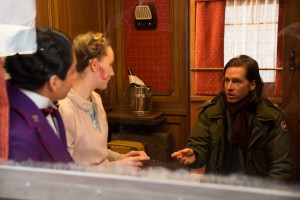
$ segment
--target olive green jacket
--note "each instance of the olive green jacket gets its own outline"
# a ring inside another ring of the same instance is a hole
[[[290,136],[287,130],[285,120],[286,116],[276,107],[269,102],[264,100],[256,106],[256,111],[248,115],[247,119],[251,125],[251,141],[247,151],[247,156],[245,166],[245,171],[247,175],[254,176],[258,176],[271,179],[280,180],[288,180],[291,178],[293,171]],[[229,113],[225,107],[223,97],[219,95],[209,102],[204,103],[200,108],[201,110],[197,120],[188,141],[187,147],[193,149],[196,156],[196,161],[189,167],[194,168],[199,168],[206,165],[206,172],[216,174],[224,174],[224,168],[228,165],[230,150],[229,137],[231,130],[231,121]]]

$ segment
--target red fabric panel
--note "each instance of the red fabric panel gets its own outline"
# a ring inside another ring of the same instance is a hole
[[[283,57],[284,39],[284,4],[281,0],[279,4],[278,28],[278,32],[277,51],[277,56],[276,67],[278,68],[282,68],[283,66]],[[280,70],[276,71],[275,84],[275,88],[274,95],[277,96],[282,96],[282,71],[278,71]],[[282,32],[282,34],[278,34],[281,32]]]
[[[214,1],[210,2],[204,1],[196,2],[196,26],[195,49],[195,68],[224,68],[224,51],[225,13],[225,9],[226,1]],[[195,89],[194,93],[199,94],[214,95],[218,93],[222,87],[222,71],[195,71]]]
[[[1,57],[0,60],[0,159],[5,160],[9,159],[8,158],[8,135],[9,129],[8,131],[9,123],[9,106],[6,88],[5,85],[6,85],[5,80],[3,67],[3,63]]]
[[[127,67],[131,67],[133,74],[137,76],[148,86],[152,86],[152,92],[156,94],[161,94],[168,93],[171,89],[171,41],[171,32],[175,31],[171,29],[170,16],[171,16],[170,9],[170,0],[124,0],[124,27],[125,49],[125,71],[127,71]],[[134,25],[135,6],[141,2],[154,2],[158,20],[157,29],[153,30],[137,30]],[[125,79],[128,85],[129,85],[127,72],[125,75]]]

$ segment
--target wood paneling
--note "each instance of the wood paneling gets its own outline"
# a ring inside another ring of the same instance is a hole
[[[47,27],[51,27],[50,22],[50,11],[51,11],[49,7],[51,2],[51,0],[36,0],[36,6],[37,10],[36,19],[36,25],[39,26]]]
[[[124,34],[122,22],[123,22],[123,14],[122,16],[123,8],[123,0],[111,0],[106,6],[105,10],[103,9],[101,10],[107,14],[105,14],[106,20],[106,27],[105,32],[107,36],[110,40],[115,54],[115,59],[113,68],[114,68],[115,75],[110,81],[110,91],[106,93],[110,99],[111,107],[116,107],[118,101],[125,101],[118,99],[125,95],[119,95],[118,97],[118,92],[122,86],[124,82],[124,73],[128,73],[124,69]]]
[[[106,25],[101,19],[105,19],[105,13],[103,13],[101,9],[104,4],[104,0],[54,0],[37,0],[37,25],[48,26],[53,28],[57,28],[72,38],[73,38],[79,34],[84,33],[88,31],[98,31],[103,32]]]
[[[289,0],[285,2],[285,21],[284,40],[283,73],[283,95],[282,106],[285,111],[289,117],[289,129],[292,138],[293,156],[295,163],[295,173],[294,180],[300,182],[300,127],[300,117],[300,95],[299,91],[300,87],[300,42],[298,37],[296,33],[299,31],[299,27],[295,26],[295,25],[299,24],[300,14],[298,11],[300,10],[300,1],[296,0]],[[295,58],[294,61],[294,65],[296,69],[295,75],[291,78],[289,69],[290,63],[290,55],[293,50]]]
[[[167,130],[171,129],[172,131],[172,143],[171,150],[172,152],[184,148],[187,142],[188,135],[187,128],[186,117],[170,116],[168,116],[166,120],[162,126],[162,129],[166,129]]]
[[[98,4],[101,1],[93,0],[84,1],[82,0],[71,0],[65,1],[66,3],[63,3],[64,1],[58,0],[58,5],[60,5],[58,8],[58,20],[59,18],[58,24],[60,28],[68,27],[68,30],[66,30],[66,33],[73,38],[79,34],[84,33],[90,31],[98,31],[103,32],[102,25],[100,22],[98,17],[100,13],[99,8],[100,8]]]

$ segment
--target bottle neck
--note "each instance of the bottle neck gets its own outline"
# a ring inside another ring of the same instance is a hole
[[[133,75],[133,74],[130,67],[127,68],[128,72],[129,75]]]

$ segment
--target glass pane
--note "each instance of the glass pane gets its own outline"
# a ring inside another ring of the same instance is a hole
[[[226,5],[225,30],[224,63],[227,63],[231,58],[241,54],[245,54],[250,56],[257,60],[260,67],[263,68],[275,68],[276,63],[277,41],[278,17],[278,4],[269,4],[245,5],[245,3],[239,5],[235,2],[233,5]],[[271,70],[262,70],[261,73],[264,82],[274,82],[275,78],[275,71]]]

